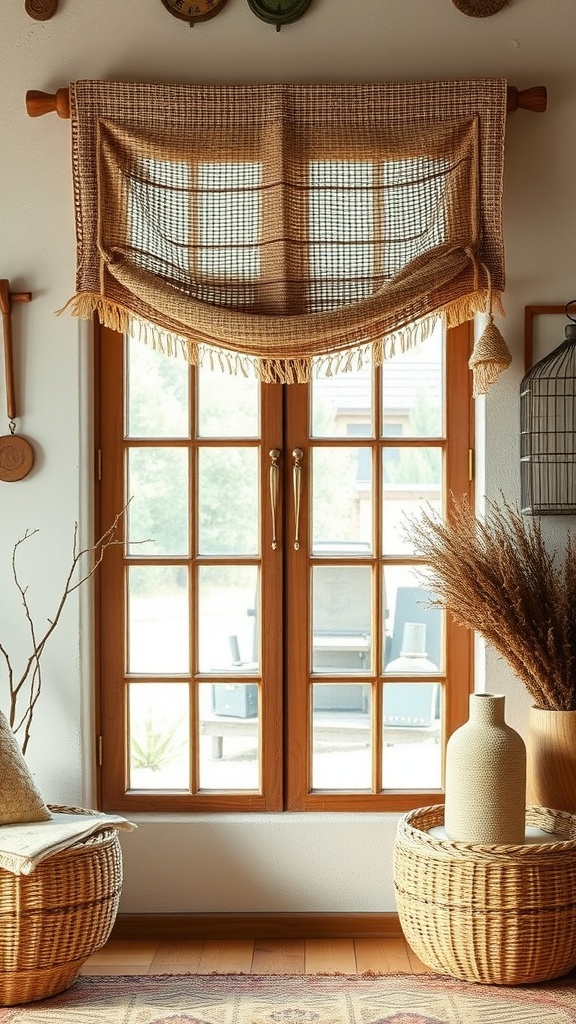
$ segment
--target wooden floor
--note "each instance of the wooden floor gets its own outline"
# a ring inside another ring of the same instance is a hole
[[[321,939],[257,939],[156,941],[144,940],[112,940],[84,963],[81,973],[93,975],[138,975],[172,973],[206,974],[211,973],[302,974],[330,973],[359,974],[370,972],[381,974],[404,972],[417,974],[429,972],[400,938]]]

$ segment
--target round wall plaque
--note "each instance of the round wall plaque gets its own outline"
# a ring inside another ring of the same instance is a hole
[[[207,20],[217,15],[222,9],[227,0],[161,0],[164,6],[174,17],[187,22],[191,25],[201,21]]]
[[[33,19],[41,21],[48,20],[55,14],[58,6],[58,0],[25,0],[25,10]]]
[[[34,460],[34,452],[30,443],[21,436],[11,434],[0,437],[0,481],[11,482],[23,479],[31,470]]]
[[[262,20],[268,23],[276,25],[278,31],[282,25],[298,20],[306,11],[310,4],[311,0],[248,0],[249,6],[253,13]]]

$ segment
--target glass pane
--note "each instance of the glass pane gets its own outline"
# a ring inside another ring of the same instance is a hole
[[[185,673],[189,671],[189,606],[187,569],[183,566],[131,566],[128,570],[128,673],[151,674]]]
[[[367,437],[373,436],[373,421],[372,392],[373,386],[371,360],[367,355],[364,365],[361,369],[328,376],[322,370],[320,360],[318,376],[314,376],[311,382],[311,403],[312,437],[325,438],[350,436]]]
[[[383,160],[379,167],[379,187],[383,189],[379,210],[378,238],[383,240],[379,246],[383,277],[390,279],[405,267],[446,241],[446,204],[444,197],[448,189],[447,179],[449,174],[444,158],[428,157],[424,155],[413,157],[397,153],[390,159]]]
[[[199,569],[198,601],[199,631],[199,672],[211,672],[253,673],[259,670],[259,593],[258,570],[256,566],[229,566],[204,566]]]
[[[310,241],[308,252],[310,281],[309,304],[311,313],[321,309],[337,308],[371,294],[373,289],[372,277],[374,272],[374,170],[371,161],[324,160],[309,162],[309,215],[308,230]]]
[[[386,360],[382,368],[382,436],[421,437],[443,437],[443,348],[444,327],[439,321],[431,336],[402,353],[398,345],[393,357]]]
[[[371,619],[372,597],[371,590],[372,572],[370,566],[315,566],[312,570],[312,671],[317,672],[343,672],[347,675],[370,671],[371,667]]]
[[[153,790],[180,789],[189,790],[189,713],[188,686],[184,684],[153,684],[131,683],[129,687],[129,715],[130,753],[129,788]]]
[[[371,695],[371,688],[366,685],[333,685],[315,684],[312,688],[313,692],[312,727],[313,746],[312,767],[312,789],[361,790],[370,789],[372,784]]]
[[[312,448],[312,526],[314,554],[370,554],[372,549],[372,480],[371,463],[372,453],[370,448],[345,447],[341,448]]]
[[[444,663],[444,613],[440,608],[429,606],[435,595],[426,587],[422,571],[415,567],[390,565],[384,568],[382,606],[385,610],[385,618],[383,643],[384,671],[393,672],[405,672],[406,654],[413,658],[419,673],[442,671]],[[402,659],[399,669],[394,667],[398,665],[398,659]],[[416,649],[407,651],[408,646]]]
[[[206,162],[197,164],[198,205],[197,210],[199,239],[201,244],[196,253],[201,277],[204,282],[205,300],[212,304],[232,305],[249,304],[254,291],[242,284],[256,280],[260,274],[260,239],[262,212],[261,189],[263,170],[261,163],[247,161],[237,162],[227,161]]]
[[[405,554],[414,554],[407,517],[416,516],[423,506],[440,511],[442,507],[443,483],[442,475],[443,469],[442,449],[438,448],[400,448],[396,447],[383,449],[383,486],[382,519],[384,553]]]
[[[259,448],[216,447],[218,448],[201,448],[198,454],[199,553],[203,555],[215,554],[257,555],[259,547]]]
[[[259,790],[260,766],[259,716],[258,707],[258,688],[256,684],[217,683],[200,685],[200,785],[201,789]]]
[[[134,556],[187,556],[189,544],[188,529],[188,453],[186,449],[164,448],[130,448],[127,453],[127,488],[130,501],[128,508],[128,554]]]
[[[244,377],[241,373],[231,374],[217,366],[213,368],[203,366],[198,369],[198,433],[200,437],[257,437],[259,433],[259,400],[260,388],[258,380],[253,377]]]
[[[172,358],[129,335],[126,340],[127,348],[127,437],[189,437],[189,364],[182,358]]]
[[[382,784],[384,789],[441,789],[441,778],[442,764],[440,743],[442,706],[440,685],[432,683],[406,683],[386,683],[383,688],[383,773]]]

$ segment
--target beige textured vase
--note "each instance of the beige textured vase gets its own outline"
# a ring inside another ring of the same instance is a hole
[[[449,838],[454,841],[485,844],[523,844],[525,835],[526,775],[526,748],[521,736],[505,723],[505,696],[492,694],[471,694],[469,704],[469,720],[449,738],[446,753],[445,805],[445,828]]]
[[[563,711],[549,710],[532,707],[529,712],[527,742],[527,782],[528,804],[535,805],[576,813],[576,711]]]

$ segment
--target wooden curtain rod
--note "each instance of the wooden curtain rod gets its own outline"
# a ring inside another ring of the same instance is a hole
[[[37,117],[55,111],[62,118],[66,119],[70,118],[70,100],[68,87],[62,87],[52,94],[39,91],[31,90],[26,93],[26,107],[29,117]],[[545,86],[537,86],[520,90],[515,87],[507,87],[507,112],[513,112],[520,108],[534,112],[544,112],[547,107],[547,91]]]

